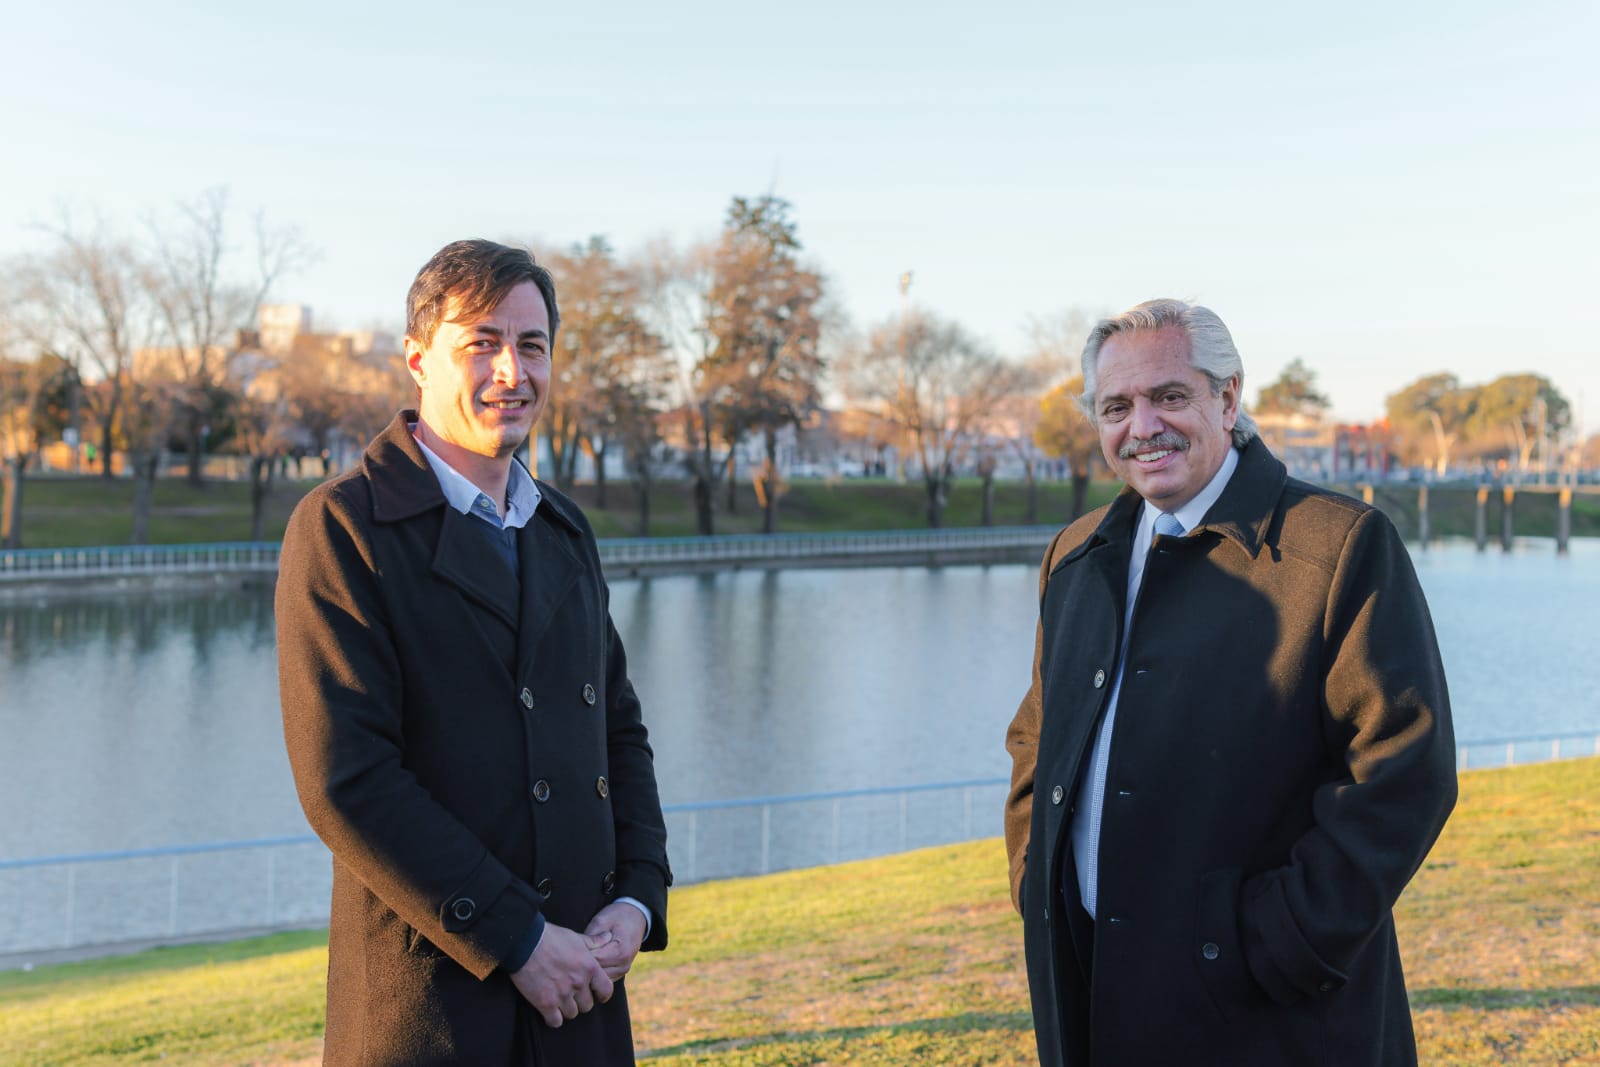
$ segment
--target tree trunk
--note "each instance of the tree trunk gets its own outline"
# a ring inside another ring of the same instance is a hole
[[[265,541],[265,513],[267,500],[270,492],[273,470],[273,461],[270,456],[251,456],[250,467],[251,493],[251,541]]]
[[[995,493],[994,478],[992,470],[984,473],[982,482],[981,523],[982,527],[991,527],[993,522],[994,499]]]
[[[153,493],[160,453],[158,449],[140,452],[131,456],[135,485],[133,504],[132,527],[129,544],[142,545],[148,543],[149,524]]]
[[[769,427],[765,432],[766,454],[762,474],[764,503],[763,526],[763,533],[768,535],[776,533],[778,490],[778,481],[776,460],[777,448],[776,430]]]
[[[729,515],[737,514],[737,491],[738,487],[737,474],[737,462],[736,447],[730,443],[727,465],[727,500],[726,509]]]
[[[605,461],[608,441],[602,437],[600,447],[591,451],[595,466],[596,498],[596,507],[600,509],[607,508],[607,485],[605,471]]]
[[[1030,459],[1025,464],[1026,507],[1025,520],[1026,524],[1033,525],[1038,524],[1037,489],[1037,481],[1034,461]]]
[[[16,456],[6,458],[4,465],[3,487],[0,487],[0,541],[0,549],[19,549],[23,548],[22,531],[23,497],[26,457]]]
[[[941,528],[943,512],[946,500],[944,481],[938,473],[929,474],[925,470],[924,479],[927,498],[926,509],[926,518],[929,527],[935,529]]]
[[[1087,470],[1080,472],[1074,468],[1071,477],[1072,492],[1071,501],[1071,512],[1069,521],[1074,521],[1085,513],[1087,506],[1087,499],[1090,480]]]
[[[199,411],[191,412],[187,429],[188,469],[186,480],[188,485],[195,488],[204,487],[203,469],[204,456],[203,452],[204,446],[202,430],[203,416]]]
[[[114,478],[112,460],[114,437],[111,419],[108,417],[101,427],[101,449],[99,457],[101,468],[101,476],[106,479]]]
[[[712,501],[714,476],[708,473],[695,472],[692,489],[695,509],[698,535],[711,536],[714,532]]]
[[[637,488],[639,513],[638,522],[638,537],[650,537],[650,512],[652,483],[650,473],[647,466],[635,479],[635,484]]]

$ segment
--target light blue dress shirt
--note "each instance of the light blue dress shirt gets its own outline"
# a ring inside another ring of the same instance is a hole
[[[520,529],[532,518],[543,497],[535,480],[521,462],[513,458],[508,482],[505,515],[501,515],[499,507],[473,483],[430,449],[415,433],[415,423],[410,428],[422,453],[437,477],[447,502],[457,512],[480,519],[499,529],[513,528]],[[623,896],[616,899],[638,909],[646,920],[645,938],[648,938],[653,922],[649,908],[635,898]]]

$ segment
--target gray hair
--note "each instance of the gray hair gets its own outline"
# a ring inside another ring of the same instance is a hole
[[[1174,326],[1183,329],[1189,340],[1191,365],[1206,376],[1214,396],[1219,395],[1229,379],[1236,379],[1239,392],[1237,417],[1232,432],[1233,446],[1242,448],[1259,433],[1257,424],[1244,410],[1242,389],[1243,377],[1242,361],[1228,330],[1217,314],[1208,308],[1173,299],[1158,299],[1142,303],[1115,316],[1100,321],[1090,333],[1082,354],[1083,390],[1078,403],[1093,425],[1099,425],[1095,399],[1097,388],[1097,364],[1100,351],[1106,340],[1114,334],[1144,329],[1151,330]]]

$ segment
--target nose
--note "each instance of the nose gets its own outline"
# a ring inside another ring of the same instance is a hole
[[[506,388],[515,388],[521,376],[521,364],[511,344],[505,344],[495,355],[492,362],[493,379],[496,384]]]
[[[1155,437],[1165,430],[1165,424],[1161,418],[1159,409],[1145,398],[1139,397],[1133,401],[1129,425],[1129,433],[1137,439],[1144,440]]]

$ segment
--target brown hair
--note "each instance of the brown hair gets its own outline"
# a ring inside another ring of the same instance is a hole
[[[484,315],[498,305],[515,286],[531,281],[538,287],[547,308],[552,344],[560,321],[553,279],[547,269],[537,264],[530,252],[481,239],[456,241],[439,250],[420,270],[410,288],[407,300],[406,334],[424,345],[429,344],[449,308],[458,317]]]

